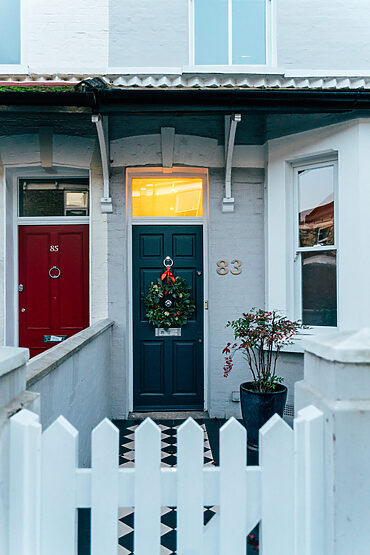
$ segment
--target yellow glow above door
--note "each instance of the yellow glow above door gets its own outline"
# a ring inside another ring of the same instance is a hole
[[[132,178],[132,217],[203,217],[202,188],[202,178]]]

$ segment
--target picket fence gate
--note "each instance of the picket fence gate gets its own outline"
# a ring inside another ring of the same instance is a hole
[[[162,506],[177,507],[177,555],[246,555],[246,535],[260,522],[260,552],[264,555],[324,555],[323,540],[324,527],[323,416],[319,410],[312,406],[301,410],[295,421],[293,430],[276,414],[260,429],[260,466],[246,466],[246,429],[232,418],[220,429],[220,467],[203,467],[204,435],[202,428],[190,418],[178,430],[177,468],[162,468],[160,463],[161,430],[152,420],[146,419],[135,431],[135,468],[119,468],[119,431],[108,419],[103,420],[92,432],[92,453],[91,468],[78,468],[78,432],[65,418],[60,417],[43,433],[38,416],[24,409],[12,417],[10,432],[10,555],[77,555],[77,508],[91,508],[91,555],[117,555],[118,507],[133,507],[135,511],[134,555],[160,555],[160,515]],[[205,505],[218,507],[216,514],[207,525],[203,526],[203,509]]]

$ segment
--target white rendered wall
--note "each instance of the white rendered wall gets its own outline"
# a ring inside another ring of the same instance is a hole
[[[304,365],[304,380],[296,383],[296,411],[313,404],[324,413],[324,461],[325,497],[323,505],[325,524],[325,555],[335,555],[364,554],[368,552],[370,543],[369,512],[369,495],[370,485],[369,462],[370,440],[369,430],[370,424],[370,358],[369,354],[370,336],[370,328],[347,332],[335,332],[307,342]]]
[[[311,159],[318,161],[318,156],[330,153],[338,153],[338,200],[337,204],[338,286],[338,327],[350,329],[368,325],[368,311],[370,307],[370,296],[368,284],[369,267],[368,246],[370,238],[370,229],[367,209],[370,204],[370,193],[368,182],[370,167],[370,122],[366,120],[357,120],[344,124],[339,124],[270,141],[268,145],[267,204],[267,232],[266,236],[267,254],[267,306],[285,311],[289,318],[298,317],[294,305],[294,280],[293,271],[294,247],[293,232],[292,173],[288,162]]]
[[[111,416],[111,351],[112,323],[104,320],[80,332],[54,348],[32,359],[27,365],[28,391],[40,393],[41,423],[44,430],[60,415],[64,416],[79,432],[79,449],[80,465],[85,466],[89,464],[90,458],[90,451],[91,431],[103,418]],[[58,360],[62,357],[66,358],[59,365]]]

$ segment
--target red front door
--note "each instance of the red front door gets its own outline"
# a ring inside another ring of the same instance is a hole
[[[29,348],[31,357],[36,355],[87,327],[89,323],[89,225],[51,225],[49,226],[19,226],[19,346]]]

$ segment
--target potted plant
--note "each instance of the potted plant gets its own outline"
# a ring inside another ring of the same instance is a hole
[[[254,380],[240,384],[240,396],[242,415],[248,434],[248,444],[254,447],[258,446],[258,433],[261,426],[275,413],[283,416],[287,395],[287,388],[283,383],[283,378],[276,375],[276,367],[278,358],[282,349],[293,342],[292,337],[301,329],[306,327],[299,321],[291,321],[276,311],[268,311],[253,308],[250,312],[243,314],[241,318],[227,322],[226,327],[232,328],[234,335],[234,344],[228,343],[222,351],[225,357],[224,376],[227,377],[231,371],[234,363],[234,356],[237,351],[241,351],[248,363],[253,379]]]

